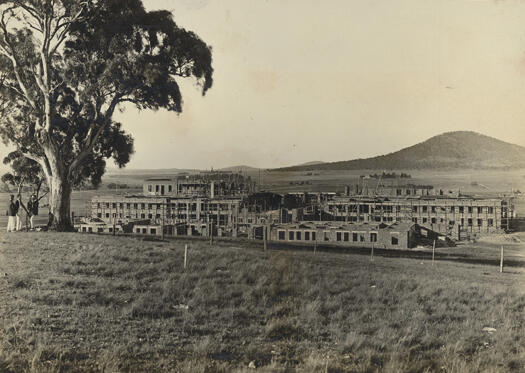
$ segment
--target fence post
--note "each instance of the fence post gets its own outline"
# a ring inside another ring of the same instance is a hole
[[[433,242],[432,257],[432,266],[434,266],[435,251],[436,241],[435,239]]]
[[[210,226],[210,245],[213,245],[213,221],[211,221]]]
[[[504,250],[503,246],[501,246],[501,250],[500,263],[500,273],[504,272],[503,271],[504,255]]]
[[[187,265],[187,256],[188,246],[189,245],[185,244],[184,257],[184,269],[186,269]]]
[[[370,260],[373,261],[374,253],[374,243],[372,243],[371,253],[371,257]]]
[[[263,241],[264,251],[268,250],[267,249],[267,227],[265,226],[263,226]]]

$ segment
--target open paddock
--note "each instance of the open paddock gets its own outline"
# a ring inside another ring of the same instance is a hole
[[[515,266],[500,274],[498,266],[438,260],[433,267],[430,260],[375,256],[373,261],[366,255],[298,250],[262,250],[256,247],[244,248],[240,243],[216,242],[214,246],[198,241],[145,241],[135,238],[92,235],[25,232],[7,234],[2,232],[0,240],[0,370],[7,372],[53,372],[57,371],[128,372],[172,371],[191,372],[246,372],[250,363],[260,371],[355,372],[396,371],[459,372],[523,371],[525,367],[525,269]],[[519,243],[508,249],[510,256],[525,253],[525,246]],[[183,268],[184,247],[189,244],[187,269]],[[498,252],[498,244],[484,244],[487,252]]]

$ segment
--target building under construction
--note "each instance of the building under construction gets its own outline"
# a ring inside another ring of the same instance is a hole
[[[372,189],[361,186],[345,187],[344,195],[333,193],[293,193],[282,196],[271,192],[249,193],[253,189],[250,181],[238,176],[214,174],[202,177],[164,178],[154,178],[144,181],[143,195],[114,195],[93,197],[91,203],[91,218],[108,226],[103,229],[100,224],[91,228],[101,232],[126,230],[130,233],[150,234],[186,235],[241,237],[260,237],[252,231],[266,225],[295,224],[310,221],[364,225],[413,224],[454,239],[459,240],[482,234],[500,233],[508,229],[515,216],[512,197],[479,197],[465,195],[459,192],[436,190],[431,186],[415,184],[383,186]],[[88,232],[90,227],[86,225],[79,229]]]

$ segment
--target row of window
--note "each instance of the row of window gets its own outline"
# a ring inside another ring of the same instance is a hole
[[[102,213],[97,213],[97,217],[102,219],[104,217],[108,219],[111,218],[121,218],[126,217],[124,218],[147,219],[145,218],[151,219],[155,218],[157,219],[161,219],[161,214],[147,214],[143,213],[139,214],[137,213],[133,216],[129,215],[125,215],[125,217],[123,213],[110,213],[108,212],[103,215]],[[171,215],[167,215],[166,218],[185,220],[187,219],[188,215],[184,214],[173,214]],[[223,225],[227,224],[228,220],[228,215],[219,215],[219,225]],[[198,215],[192,214],[188,216],[191,220],[196,220]],[[216,216],[210,216],[209,219],[217,224],[217,220]]]
[[[93,233],[93,227],[89,227],[83,226],[81,229],[82,232],[89,233]],[[104,228],[102,227],[97,227],[96,232],[98,233],[102,233],[104,232]],[[113,228],[109,226],[108,231],[109,233],[113,233]],[[121,230],[117,227],[115,227],[115,232],[119,232]]]
[[[448,211],[454,214],[457,210],[460,213],[472,213],[476,212],[479,214],[483,213],[494,214],[494,207],[490,206],[483,207],[479,206],[478,207],[468,206],[428,206],[424,205],[422,206],[412,206],[412,211],[416,213],[419,212],[425,213],[430,211],[431,213],[444,212]],[[356,213],[358,209],[356,205],[329,205],[329,211],[344,212],[348,211]],[[402,211],[402,207],[398,205],[397,206],[385,205],[375,205],[375,211],[382,211],[386,213],[400,212]],[[359,205],[359,213],[369,213],[373,206],[365,205]]]
[[[155,192],[158,193],[164,194],[165,190],[165,185],[155,185]],[[153,192],[153,185],[149,184],[148,187],[148,192]],[[168,184],[168,192],[171,193],[172,191],[172,185],[170,184]]]
[[[411,219],[414,223],[418,223],[418,221],[419,221],[423,224],[427,224],[428,223],[433,224],[437,224],[437,218],[431,218],[429,219],[424,217],[419,220],[415,217]],[[494,219],[490,218],[486,220],[487,224],[487,226],[491,227],[494,226]],[[468,218],[467,220],[466,218],[467,226],[473,226],[474,221],[475,220],[471,218]],[[480,219],[475,219],[477,225],[478,226],[483,226],[483,219],[479,218]],[[462,218],[458,222],[461,226],[465,226],[465,220],[466,219]],[[457,223],[453,220],[449,220],[448,223],[450,226],[454,226]],[[444,219],[441,218],[439,222],[444,224]]]
[[[136,233],[141,234],[147,234],[148,232],[147,228],[136,228],[135,231]],[[149,234],[156,235],[157,231],[157,229],[155,228],[150,228],[150,230]]]
[[[336,242],[377,242],[378,234],[377,232],[368,232],[370,233],[362,232],[336,231]],[[287,234],[288,232],[288,241],[316,241],[316,231],[288,230],[287,232],[284,230],[278,230],[278,240],[286,240]],[[397,245],[399,240],[397,234],[392,234],[391,239],[392,245]],[[323,231],[323,241],[330,241],[330,231]]]
[[[139,209],[139,207],[143,210],[147,208],[151,210],[154,209],[161,209],[163,205],[159,203],[155,204],[149,203],[148,204],[144,203],[108,203],[110,202],[102,203],[98,202],[97,205],[98,209],[102,208],[103,205],[107,208],[117,209],[117,205],[119,209],[124,209],[124,205],[128,209]],[[212,211],[233,209],[235,205],[223,204],[201,204],[201,210],[210,210]],[[165,205],[169,209],[187,210],[188,208],[192,211],[197,211],[197,203],[185,204],[187,203],[173,203]]]

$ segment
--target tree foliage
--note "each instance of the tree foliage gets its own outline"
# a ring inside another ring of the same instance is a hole
[[[107,158],[113,158],[119,168],[128,163],[133,152],[133,140],[112,117],[121,104],[129,103],[140,109],[164,109],[180,113],[182,109],[182,97],[176,78],[195,78],[204,95],[212,85],[211,49],[195,34],[177,26],[169,12],[165,11],[146,12],[140,0],[0,0],[0,135],[5,143],[14,145],[20,153],[39,164],[51,189],[50,202],[52,213],[68,224],[70,189],[89,180],[95,185],[99,183],[105,169]]]

